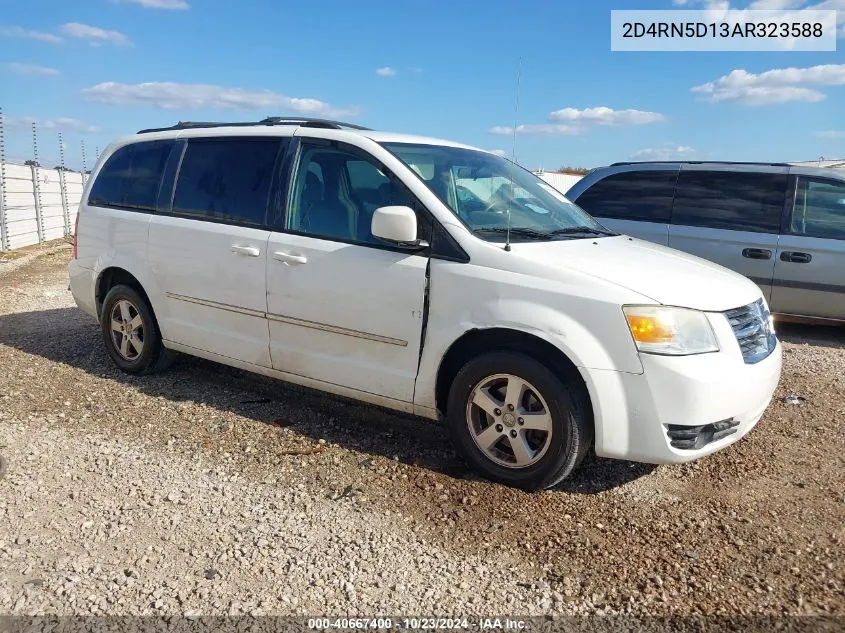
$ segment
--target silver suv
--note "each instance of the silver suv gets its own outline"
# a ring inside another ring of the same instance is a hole
[[[698,255],[743,274],[759,285],[774,312],[788,318],[845,321],[845,173],[776,163],[673,162],[619,163],[593,171],[573,186],[565,195],[613,230]]]

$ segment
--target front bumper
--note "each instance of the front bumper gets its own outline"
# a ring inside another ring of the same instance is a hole
[[[681,357],[640,354],[644,372],[640,374],[606,371],[582,370],[593,400],[596,426],[596,454],[601,456],[653,463],[683,463],[711,454],[739,440],[757,424],[770,402],[780,378],[782,363],[782,348],[780,342],[768,357],[754,364],[745,364],[735,336],[722,314],[709,315],[720,344],[721,352]],[[695,437],[693,442],[677,441],[684,438]]]

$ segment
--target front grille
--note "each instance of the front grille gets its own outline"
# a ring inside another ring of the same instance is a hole
[[[688,426],[672,424],[666,425],[671,447],[688,450],[696,450],[737,432],[738,421],[731,418],[717,422],[696,426]]]
[[[729,310],[724,313],[734,332],[746,364],[754,364],[768,357],[776,347],[776,338],[770,326],[770,314],[762,299],[755,302],[739,308]]]

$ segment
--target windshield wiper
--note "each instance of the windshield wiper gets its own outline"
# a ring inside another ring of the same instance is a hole
[[[551,231],[547,235],[552,237],[557,236],[571,236],[590,235],[613,236],[619,235],[612,231],[585,226],[577,226],[558,229]]]
[[[511,236],[541,240],[551,240],[552,234],[528,228],[518,227],[511,227],[509,231]],[[482,227],[474,229],[474,233],[491,233],[499,235],[508,235],[508,228],[504,227]]]

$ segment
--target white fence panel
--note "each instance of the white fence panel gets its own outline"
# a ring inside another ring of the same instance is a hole
[[[62,202],[61,184],[60,180],[61,174],[56,170],[37,169],[39,182],[42,220],[42,230],[44,242],[61,238],[66,236],[64,209]]]
[[[76,218],[84,187],[81,173],[73,172],[65,172],[65,184],[68,207],[69,225],[69,236],[74,233]]]
[[[77,172],[64,172],[64,196],[67,207],[63,204],[62,185],[62,174],[56,169],[33,168],[28,165],[5,163],[3,170],[5,193],[0,211],[5,217],[7,249],[12,250],[64,237],[73,233],[76,217],[84,186],[83,175]],[[33,178],[33,171],[37,172],[41,217],[41,236],[39,236],[39,226],[36,203],[36,190]]]
[[[557,190],[564,194],[577,182],[583,177],[582,175],[554,172],[539,171],[534,173]]]
[[[38,229],[35,212],[34,184],[32,180],[32,171],[30,167],[25,165],[5,164],[5,207],[7,235],[10,250],[38,243]]]

